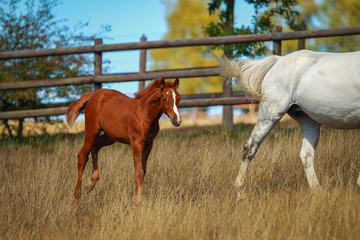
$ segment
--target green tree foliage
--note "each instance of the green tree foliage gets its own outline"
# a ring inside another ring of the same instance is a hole
[[[299,12],[298,21],[306,24],[306,28],[311,30],[318,29],[327,29],[343,27],[351,27],[358,26],[360,13],[360,2],[356,0],[339,1],[331,0],[316,1],[314,0],[298,0],[299,4]],[[354,35],[352,36],[333,37],[310,39],[306,40],[306,49],[309,49],[318,51],[341,52],[357,51],[360,47],[360,35]],[[282,46],[283,54],[286,54],[297,50],[297,40],[291,40],[289,41],[284,41]]]
[[[299,0],[299,4],[301,8],[301,18],[307,24],[309,29],[325,29],[343,27],[353,27],[359,25],[360,7],[360,0],[348,0],[344,1],[328,0],[317,1],[313,0]],[[355,35],[353,36],[349,36],[325,38],[319,38],[312,41],[307,41],[307,45],[312,49],[326,51],[342,52],[359,50],[360,46],[360,35]]]
[[[164,3],[167,9],[168,14],[166,17],[168,27],[168,31],[163,38],[167,40],[172,39],[179,39],[204,37],[204,29],[210,22],[217,21],[218,17],[214,15],[210,17],[206,9],[208,0],[179,0],[175,1],[167,0]],[[189,47],[153,50],[150,51],[152,62],[151,68],[155,70],[160,69],[169,69],[182,68],[201,67],[216,66],[217,62],[209,52],[207,46],[202,46],[200,47]],[[222,87],[222,83],[220,77],[212,77],[208,78],[196,78],[186,79],[186,84],[180,84],[180,91],[184,93],[212,92],[221,91]],[[220,54],[219,50],[217,53]]]
[[[206,29],[207,36],[216,36],[239,35],[249,34],[266,33],[272,31],[276,23],[282,22],[293,30],[297,30],[297,18],[298,13],[296,9],[297,4],[297,0],[246,0],[244,1],[253,6],[255,10],[251,26],[234,27],[234,8],[235,0],[212,0],[208,6],[209,13],[213,15],[215,14],[219,16],[220,21],[210,23]],[[225,53],[225,55],[231,58],[243,56],[255,57],[257,55],[263,55],[269,51],[264,42],[257,42],[259,43],[237,44],[221,46]]]
[[[72,29],[64,25],[64,20],[57,20],[54,15],[53,11],[58,4],[58,0],[28,0],[24,1],[18,0],[0,0],[0,51],[14,51],[28,49],[37,49],[60,48],[72,46],[76,46],[93,43],[88,41],[93,39],[93,36],[86,36],[79,31],[88,24],[80,23]],[[92,58],[88,55],[70,55],[62,56],[5,60],[0,61],[0,82],[16,82],[40,79],[60,78],[77,76],[89,73],[92,67]],[[43,102],[52,98],[60,98],[69,99],[92,89],[91,86],[85,85],[81,86],[76,86],[56,87],[40,89],[31,89],[15,91],[0,91],[0,110],[5,111],[41,108]],[[23,119],[20,119],[16,135],[21,136]],[[12,135],[10,127],[7,121],[4,121],[8,131],[8,134]]]

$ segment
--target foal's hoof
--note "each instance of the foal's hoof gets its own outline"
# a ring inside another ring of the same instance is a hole
[[[91,180],[87,186],[87,191],[88,193],[92,191],[94,188],[96,184],[99,179],[99,177],[91,177]]]
[[[75,199],[71,202],[71,206],[76,207],[79,205],[79,199]]]
[[[131,200],[133,204],[137,206],[141,205],[142,201],[142,197],[140,196],[133,196]]]
[[[93,189],[95,186],[95,184],[89,183],[86,188],[87,193],[90,193]]]

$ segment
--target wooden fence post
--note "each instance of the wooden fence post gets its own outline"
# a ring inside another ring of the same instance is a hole
[[[95,52],[94,57],[94,75],[97,76],[102,75],[102,52]],[[101,89],[102,85],[101,83],[94,83],[94,91]],[[102,45],[102,39],[94,39],[95,45]]]
[[[281,45],[281,41],[273,41],[273,54],[281,56],[281,50],[282,52]],[[273,31],[274,33],[278,33],[282,32],[282,27],[280,26],[275,26]]]
[[[146,69],[147,51],[146,49],[142,49],[141,51],[140,49],[140,67],[139,72],[141,73],[145,73],[146,71]],[[139,91],[145,88],[145,81],[139,81],[139,85],[138,88]],[[141,42],[146,42],[147,40],[146,35],[145,37],[144,33],[140,39]]]
[[[305,43],[306,39],[305,38],[303,39],[298,39],[298,50],[306,49],[305,48]],[[299,30],[306,30],[306,25],[303,21],[300,25],[299,23]]]
[[[224,130],[228,130],[233,128],[233,106],[231,105],[227,106],[223,106],[222,126],[222,127]],[[223,78],[223,97],[231,97],[232,95],[232,86],[229,79],[227,78]]]

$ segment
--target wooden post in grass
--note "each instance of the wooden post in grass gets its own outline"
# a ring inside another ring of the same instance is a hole
[[[304,38],[300,39],[298,39],[298,50],[306,49],[305,48],[305,43],[306,39]],[[306,30],[306,25],[303,21],[299,26],[299,30]]]
[[[274,39],[273,44],[273,54],[281,56],[282,49],[281,48],[281,40],[277,40],[275,41]],[[280,26],[275,26],[273,32],[274,33],[281,33],[282,31],[282,27]]]
[[[95,52],[94,57],[94,76],[98,76],[102,75],[102,52]],[[96,83],[95,81],[94,86],[94,91],[101,89],[102,85],[101,83]],[[94,42],[95,42],[95,46],[100,45],[102,45],[102,39],[95,39]]]
[[[141,51],[140,49],[140,67],[139,72],[141,73],[145,73],[146,71],[146,64],[147,54],[146,56],[147,51],[146,49],[142,49]],[[139,81],[139,91],[145,88],[145,81]],[[146,42],[147,40],[146,36],[144,34],[140,39],[141,42]]]

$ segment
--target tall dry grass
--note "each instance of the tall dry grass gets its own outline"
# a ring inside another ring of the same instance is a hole
[[[117,143],[100,151],[100,180],[91,194],[83,194],[78,207],[71,206],[76,177],[76,156],[82,145],[82,135],[63,135],[28,138],[20,142],[2,142],[0,149],[0,239],[7,239],[360,239],[360,188],[355,184],[360,168],[360,130],[344,131],[323,128],[317,154],[317,172],[324,192],[312,194],[309,190],[298,154],[301,142],[301,132],[294,124],[282,123],[264,141],[250,167],[246,185],[247,199],[239,202],[234,191],[233,184],[241,159],[243,142],[250,133],[252,126],[238,125],[236,130],[225,134],[217,127],[180,128],[162,131],[157,139],[148,163],[148,170],[144,185],[144,200],[141,206],[134,206],[130,200],[134,186],[131,148]],[[90,177],[91,164],[87,164],[84,179],[85,186]]]

